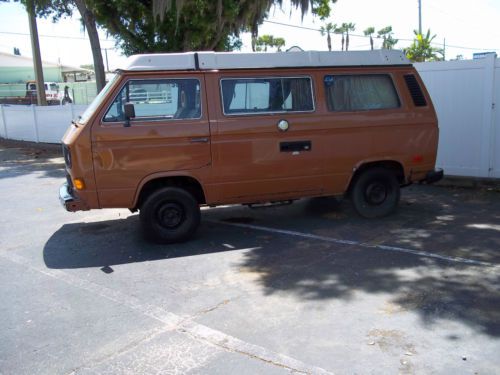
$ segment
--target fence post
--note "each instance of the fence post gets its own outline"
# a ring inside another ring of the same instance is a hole
[[[482,177],[488,177],[492,174],[493,153],[494,143],[493,134],[494,112],[493,108],[494,104],[494,85],[495,63],[495,58],[494,54],[489,54],[484,57],[483,74],[484,89],[483,90],[483,104],[481,134],[481,157],[480,161]]]
[[[4,105],[2,104],[0,104],[0,110],[3,124],[4,130],[5,139],[8,139],[7,124],[6,117],[4,111]]]
[[[37,118],[36,105],[32,104],[31,106],[33,115],[34,127],[35,133],[35,137],[36,143],[39,143],[39,136]]]

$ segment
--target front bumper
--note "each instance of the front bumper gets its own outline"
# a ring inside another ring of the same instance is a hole
[[[436,182],[442,179],[444,175],[443,169],[439,169],[441,168],[437,169],[427,172],[426,177],[418,182],[422,183],[431,184]]]
[[[67,182],[60,186],[59,193],[59,199],[63,207],[68,211],[73,212],[83,210],[89,210],[86,204],[75,195],[74,194],[70,186]]]

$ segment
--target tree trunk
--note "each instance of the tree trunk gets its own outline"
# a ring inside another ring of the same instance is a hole
[[[37,104],[40,106],[46,106],[47,104],[44,82],[43,70],[41,58],[36,20],[34,5],[32,2],[26,2],[27,10],[29,17],[29,22],[31,39],[33,60],[35,74],[36,84],[36,90]]]
[[[348,51],[349,45],[349,32],[347,32],[346,35],[346,49],[344,50]]]
[[[105,73],[102,55],[97,27],[94,15],[91,10],[89,10],[84,0],[74,0],[75,3],[80,13],[86,28],[91,46],[92,53],[93,57],[96,80],[97,93],[99,93],[106,84],[105,79]]]
[[[372,36],[370,34],[370,40],[371,50],[375,49],[374,48],[374,44]]]
[[[327,32],[327,38],[328,50],[330,51],[332,50],[331,43],[331,39],[330,32]]]

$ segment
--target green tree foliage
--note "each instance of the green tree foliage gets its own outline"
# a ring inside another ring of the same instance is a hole
[[[370,37],[370,42],[371,50],[375,49],[374,48],[374,44],[372,35],[375,33],[375,28],[373,27],[368,27],[368,28],[364,30],[364,35]]]
[[[382,37],[383,39],[382,48],[385,49],[393,49],[396,44],[397,44],[399,40],[393,37],[392,26],[388,26],[378,31],[377,34],[378,38]]]
[[[269,10],[273,5],[282,6],[284,0],[175,0],[142,0],[138,1],[126,0],[93,0],[100,7],[99,16],[100,22],[120,43],[126,54],[141,52],[171,51],[206,50],[224,50],[227,46],[227,36],[238,36],[241,31],[251,31],[254,49],[258,34],[258,27],[268,15]],[[308,10],[320,17],[329,17],[332,5],[337,0],[291,0],[292,6],[301,11],[303,16]],[[126,13],[126,17],[119,18],[109,13]]]
[[[259,37],[258,37],[256,41],[256,50],[258,51],[262,51],[267,52],[268,48],[272,48],[276,47],[279,53],[284,46],[285,44],[285,39],[279,37],[275,37],[272,35],[263,35]]]
[[[336,31],[335,30],[337,29],[337,25],[330,22],[329,22],[325,24],[326,25],[320,27],[320,32],[322,36],[327,35],[327,42],[328,50],[331,51],[332,49],[331,37],[331,33]]]
[[[412,44],[406,49],[404,51],[408,59],[414,62],[435,61],[439,61],[443,60],[443,50],[432,46],[432,41],[435,39],[436,35],[431,36],[430,28],[425,35],[419,34],[417,30],[414,30],[415,38]]]
[[[330,16],[331,12],[332,4],[336,3],[337,0],[321,0],[319,1],[313,1],[312,4],[312,13],[316,16],[317,16],[323,21],[327,19]]]

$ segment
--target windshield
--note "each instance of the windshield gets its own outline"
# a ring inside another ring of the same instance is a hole
[[[88,121],[90,117],[99,106],[110,90],[110,89],[117,80],[119,76],[118,74],[115,74],[108,82],[106,85],[95,98],[80,117],[78,122],[84,124]]]

